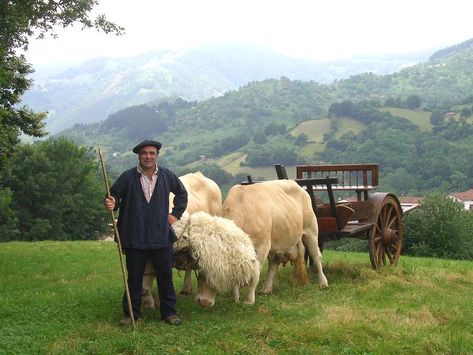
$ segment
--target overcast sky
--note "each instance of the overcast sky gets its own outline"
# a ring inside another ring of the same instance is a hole
[[[125,27],[126,34],[120,37],[102,34],[92,29],[81,31],[79,27],[59,31],[59,39],[31,40],[27,57],[34,65],[65,62],[88,59],[100,56],[132,56],[159,48],[184,49],[205,43],[220,41],[249,41],[269,47],[288,55],[319,60],[330,60],[360,55],[375,55],[421,51],[442,48],[460,43],[473,37],[473,0],[309,0],[101,0],[95,13],[105,13],[108,19]]]

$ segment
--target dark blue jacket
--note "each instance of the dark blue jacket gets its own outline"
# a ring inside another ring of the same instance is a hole
[[[136,167],[123,172],[110,189],[111,195],[116,199],[116,208],[119,208],[118,227],[122,249],[132,248],[137,249],[157,249],[171,246],[175,240],[175,235],[168,222],[169,206],[169,196],[170,192],[174,193],[174,205],[171,214],[180,219],[187,206],[187,192],[183,184],[173,172],[163,167],[159,167],[157,181],[150,202],[148,203],[143,192],[140,180],[140,175]]]

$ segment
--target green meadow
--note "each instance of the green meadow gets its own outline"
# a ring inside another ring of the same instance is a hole
[[[416,125],[423,131],[431,132],[432,128],[432,125],[430,121],[431,112],[422,110],[414,110],[403,108],[386,107],[379,110],[390,112],[394,116],[402,117],[407,119],[412,123]]]
[[[401,257],[399,265],[394,268],[387,267],[378,272],[371,270],[368,253],[347,253],[325,250],[323,264],[329,283],[329,289],[319,290],[313,273],[309,285],[301,286],[294,283],[290,264],[280,268],[274,292],[268,296],[257,296],[254,306],[230,302],[227,294],[219,295],[213,309],[201,309],[190,296],[178,295],[178,312],[184,322],[181,327],[172,327],[159,320],[159,313],[144,309],[144,317],[134,329],[117,326],[122,316],[120,304],[123,286],[117,249],[113,242],[13,242],[0,244],[0,354],[149,354],[172,353],[209,354],[276,354],[283,353],[306,354],[394,354],[405,353],[428,354],[469,354],[473,352],[473,262],[423,258]],[[180,290],[184,273],[175,272],[175,287]]]

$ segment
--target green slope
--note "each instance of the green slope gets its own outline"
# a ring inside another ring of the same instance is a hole
[[[384,107],[384,108],[379,109],[383,111],[390,112],[392,115],[402,117],[408,119],[412,123],[416,125],[423,131],[432,131],[432,125],[430,121],[430,117],[431,113],[430,111],[420,110],[413,110],[402,108]]]

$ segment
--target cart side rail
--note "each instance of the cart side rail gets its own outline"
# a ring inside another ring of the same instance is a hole
[[[332,190],[349,190],[356,191],[358,200],[361,200],[361,193],[366,201],[368,197],[368,191],[375,189],[379,186],[378,164],[333,164],[331,165],[296,165],[296,179],[319,178],[337,178],[339,183],[332,185]],[[327,191],[327,186],[322,184],[322,185],[313,186],[315,191]]]

